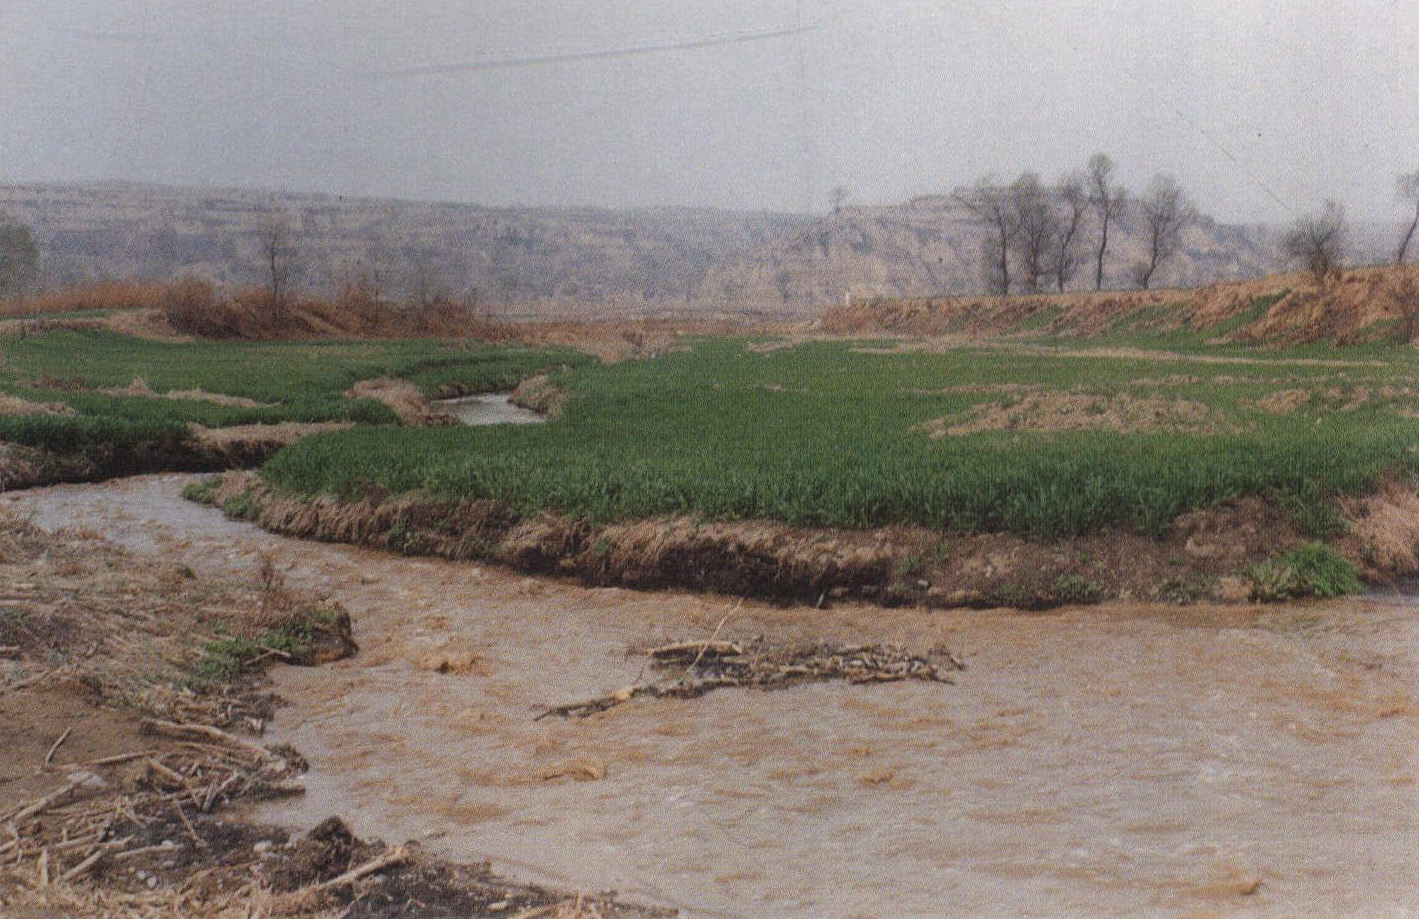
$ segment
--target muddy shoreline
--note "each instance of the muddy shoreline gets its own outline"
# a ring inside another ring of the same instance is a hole
[[[150,547],[124,549],[92,529],[41,529],[8,506],[0,507],[0,568],[6,585],[0,696],[6,748],[0,776],[5,798],[0,856],[4,914],[21,919],[177,915],[205,918],[341,915],[347,919],[544,916],[560,919],[648,919],[668,912],[629,906],[609,894],[572,894],[499,876],[488,865],[442,859],[413,841],[393,845],[359,839],[338,816],[293,829],[286,820],[253,818],[253,808],[272,807],[276,816],[306,792],[309,762],[293,745],[273,742],[266,725],[290,700],[270,692],[272,669],[293,664],[312,669],[358,654],[348,614],[331,601],[289,589],[268,556],[259,555],[255,573],[228,565],[201,573]],[[274,625],[280,639],[265,652],[232,650]],[[193,636],[211,631],[210,621],[221,622],[214,635],[236,635],[204,646]]]

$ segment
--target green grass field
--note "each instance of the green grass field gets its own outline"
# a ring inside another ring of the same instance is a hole
[[[1334,496],[1366,491],[1384,477],[1419,470],[1419,358],[1413,348],[1389,344],[1266,351],[1167,336],[989,342],[932,353],[909,342],[811,341],[778,348],[743,340],[707,339],[652,360],[605,365],[572,351],[429,341],[168,344],[97,332],[65,332],[5,341],[0,389],[33,401],[63,402],[78,416],[0,416],[0,439],[67,452],[106,442],[127,446],[180,438],[189,421],[215,427],[256,422],[349,420],[361,426],[308,438],[278,453],[263,469],[273,486],[292,493],[420,492],[439,499],[504,499],[526,514],[547,509],[600,522],[678,514],[704,519],[768,519],[808,526],[861,528],[907,522],[951,532],[1007,531],[1048,540],[1120,524],[1144,534],[1160,534],[1179,513],[1248,495],[1266,495],[1290,509],[1304,534],[1335,536]],[[398,428],[384,404],[342,396],[356,380],[387,376],[413,381],[430,393],[453,387],[472,392],[502,389],[545,369],[573,395],[561,416],[544,425],[483,428]],[[96,392],[143,378],[153,390],[200,389],[274,404],[256,409]]]
[[[312,437],[280,452],[263,470],[274,486],[295,493],[355,494],[371,486],[444,498],[499,498],[526,512],[549,509],[602,521],[685,513],[703,519],[773,519],[801,525],[861,528],[903,522],[956,532],[1007,531],[1049,539],[1118,524],[1156,535],[1182,512],[1247,495],[1271,496],[1292,510],[1304,532],[1330,536],[1337,523],[1330,501],[1339,493],[1364,492],[1382,477],[1419,468],[1419,405],[1419,363],[1412,348],[1380,345],[1324,351],[1336,364],[1316,363],[1318,352],[1254,352],[1231,346],[1157,358],[1070,354],[1071,347],[1095,347],[1096,341],[1052,341],[1047,348],[974,347],[937,353],[888,353],[867,343],[815,342],[759,353],[741,341],[705,340],[691,350],[637,363],[584,367],[555,377],[574,394],[560,418],[540,426],[395,430],[362,428]],[[1062,394],[1079,395],[1105,422],[1114,400],[1130,396],[1153,404],[1197,403],[1206,421],[1201,430],[1049,430],[1049,421],[931,439],[921,427],[937,419],[968,419],[984,405],[1001,410]],[[1289,390],[1306,398],[1286,411],[1267,411],[1256,403]],[[1134,347],[1158,347],[1160,340],[1129,339]]]
[[[77,416],[0,416],[0,439],[62,451],[103,438],[128,443],[179,435],[189,422],[215,428],[254,423],[348,421],[364,424],[395,424],[398,419],[386,405],[369,399],[348,399],[342,394],[357,381],[385,376],[409,380],[432,394],[447,386],[474,393],[505,389],[540,371],[590,363],[586,357],[572,350],[438,341],[348,341],[251,344],[222,342],[166,343],[95,331],[35,335],[0,341],[0,390],[31,401],[64,403],[79,412]],[[135,379],[143,379],[155,393],[197,389],[273,404],[258,409],[221,405],[208,401],[105,394],[97,389],[127,386]]]

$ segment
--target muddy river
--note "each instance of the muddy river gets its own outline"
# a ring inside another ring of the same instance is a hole
[[[88,526],[132,547],[157,549],[207,575],[254,577],[257,553],[271,553],[292,585],[327,593],[351,609],[362,653],[334,666],[275,670],[278,691],[293,702],[276,717],[270,739],[292,742],[310,758],[309,795],[259,816],[304,828],[339,812],[363,835],[420,841],[443,855],[489,860],[510,875],[681,908],[690,917],[1419,916],[1419,702],[1419,610],[1400,596],[1261,608],[1139,608],[1120,605],[1042,613],[894,610],[846,604],[825,611],[746,603],[725,622],[723,636],[945,644],[968,663],[954,686],[817,684],[771,693],[727,689],[695,700],[636,701],[587,720],[532,720],[541,707],[598,695],[634,681],[642,666],[628,646],[710,634],[732,606],[719,597],[588,589],[474,565],[422,560],[276,537],[180,499],[183,475],[29,491],[4,498],[47,525]]]

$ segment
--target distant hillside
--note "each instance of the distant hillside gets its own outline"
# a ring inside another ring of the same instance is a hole
[[[271,212],[281,214],[290,225],[300,287],[327,290],[358,264],[378,266],[381,286],[393,296],[423,284],[443,288],[456,295],[474,292],[495,311],[511,313],[595,309],[636,314],[684,310],[706,271],[720,260],[758,247],[809,222],[807,218],[790,215],[681,208],[617,211],[587,208],[511,208],[237,190],[214,190],[119,184],[0,186],[0,215],[34,228],[51,285],[112,278],[164,279],[191,274],[230,288],[263,282],[258,231]]]
[[[981,290],[981,232],[954,198],[928,195],[897,206],[851,207],[832,217],[678,208],[631,210],[493,207],[330,196],[116,184],[0,186],[0,217],[29,224],[36,232],[50,285],[114,278],[166,279],[193,274],[230,289],[263,282],[258,231],[271,212],[285,215],[296,252],[298,286],[314,291],[329,291],[358,266],[375,267],[385,297],[432,287],[458,296],[473,292],[491,312],[508,316],[548,314],[646,316],[690,313],[781,317],[814,316],[848,299],[933,297]],[[1278,269],[1275,228],[1223,224],[1204,218],[1187,232],[1184,253],[1158,271],[1155,287],[1189,287],[1268,274]],[[1109,252],[1108,283],[1126,288],[1130,267],[1143,253],[1133,211]],[[1373,225],[1355,228],[1357,261],[1382,259],[1393,246],[1393,228]],[[1085,264],[1074,287],[1085,287],[1092,274]]]
[[[981,291],[981,231],[962,204],[949,196],[930,196],[892,207],[853,207],[777,238],[762,248],[727,260],[710,271],[695,293],[698,299],[731,307],[739,303],[777,303],[789,309],[840,304],[847,298],[910,297],[975,293]],[[1264,227],[1227,225],[1203,218],[1185,234],[1184,252],[1160,270],[1154,286],[1187,286],[1255,276],[1275,269],[1275,232]],[[1142,255],[1142,240],[1128,230],[1139,221],[1135,210],[1124,218],[1124,233],[1111,239],[1106,284],[1125,287],[1129,269]],[[1081,266],[1075,281],[1076,288],[1092,282],[1092,265]],[[1093,246],[1093,227],[1087,227],[1084,251]]]

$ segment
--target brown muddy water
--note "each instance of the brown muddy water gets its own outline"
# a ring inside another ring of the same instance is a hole
[[[1419,609],[1401,595],[1269,608],[1098,607],[1032,615],[1006,611],[937,612],[844,605],[823,611],[746,603],[725,623],[723,636],[898,642],[924,649],[942,641],[968,663],[954,686],[817,684],[771,693],[726,689],[695,700],[638,700],[587,720],[532,720],[541,707],[602,694],[635,680],[642,666],[628,646],[710,634],[733,604],[710,596],[587,589],[473,565],[416,559],[272,536],[178,497],[187,476],[166,475],[27,491],[4,498],[46,525],[86,526],[138,549],[156,549],[206,575],[254,577],[257,553],[271,553],[292,585],[325,592],[350,608],[362,653],[332,666],[275,670],[278,691],[293,703],[278,714],[269,738],[294,743],[312,762],[306,799],[274,806],[257,816],[303,828],[338,812],[362,835],[417,840],[443,855],[490,861],[511,875],[584,890],[617,889],[632,900],[681,907],[689,917],[1122,916],[1418,916],[1419,880]]]

